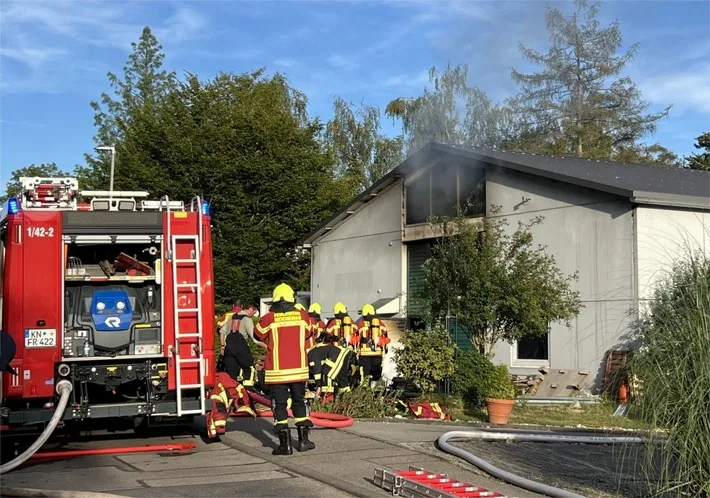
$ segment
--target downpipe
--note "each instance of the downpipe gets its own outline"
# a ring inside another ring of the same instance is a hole
[[[500,441],[514,441],[560,443],[561,442],[583,444],[634,444],[647,442],[646,438],[630,436],[590,436],[532,433],[491,432],[478,430],[470,431],[452,431],[442,434],[437,441],[438,447],[445,452],[463,459],[489,474],[508,483],[533,492],[556,498],[585,498],[584,496],[562,489],[536,482],[506,471],[495,466],[465,450],[452,445],[448,441],[452,439],[474,439]]]
[[[54,413],[48,424],[38,439],[23,453],[14,459],[0,466],[0,475],[12,470],[21,465],[35,454],[49,438],[54,431],[61,420],[69,400],[73,387],[71,382],[66,379],[61,379],[56,386],[56,392],[60,397]]]

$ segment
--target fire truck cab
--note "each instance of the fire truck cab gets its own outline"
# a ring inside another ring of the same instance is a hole
[[[62,378],[72,382],[73,388],[63,421],[109,418],[131,418],[145,422],[152,416],[171,419],[205,414],[205,392],[214,380],[214,293],[209,205],[197,196],[189,205],[166,198],[148,201],[146,192],[80,191],[76,178],[21,178],[22,194],[6,201],[0,213],[0,289],[1,329],[13,338],[17,351],[10,365],[14,373],[2,372],[2,407],[0,425],[11,430],[45,423],[52,417],[56,400],[55,386]],[[84,204],[78,202],[80,193]]]

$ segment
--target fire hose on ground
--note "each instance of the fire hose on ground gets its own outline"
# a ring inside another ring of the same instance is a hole
[[[337,414],[322,412],[310,412],[310,419],[315,426],[330,428],[344,428],[352,426],[354,423],[354,418]],[[249,395],[252,400],[266,406],[271,407],[271,400],[258,394],[250,391]],[[268,411],[256,412],[258,417],[273,417],[273,412],[269,409]],[[289,410],[289,417],[293,417],[291,410]],[[249,414],[239,414],[239,416],[244,416]]]
[[[448,441],[452,439],[469,439],[558,443],[562,442],[584,444],[634,444],[647,442],[646,438],[630,436],[587,436],[541,433],[518,433],[514,432],[473,430],[471,431],[450,431],[440,436],[437,443],[440,449],[447,453],[454,455],[467,461],[473,465],[493,476],[515,486],[555,498],[584,498],[584,497],[565,490],[533,481],[511,473],[494,466],[486,461],[458,447],[451,445]]]
[[[60,398],[53,415],[46,427],[38,439],[23,453],[14,459],[0,466],[0,474],[3,474],[21,465],[35,454],[49,438],[62,418],[71,394],[73,387],[71,382],[65,379],[61,379],[56,386],[56,391]]]

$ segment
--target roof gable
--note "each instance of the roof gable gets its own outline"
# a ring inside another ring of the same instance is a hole
[[[455,158],[487,163],[557,181],[625,197],[635,203],[692,208],[710,210],[710,172],[654,167],[646,165],[518,152],[479,147],[451,145],[430,142],[395,168],[365,191],[357,196],[344,207],[305,237],[298,242],[299,246],[307,246],[338,225],[398,180],[424,168],[434,166],[440,161]]]

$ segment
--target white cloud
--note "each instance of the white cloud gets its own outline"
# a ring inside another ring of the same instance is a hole
[[[416,88],[422,90],[429,81],[429,76],[428,71],[422,71],[415,74],[400,74],[387,77],[381,80],[381,86],[387,87],[404,88]]]
[[[330,65],[339,70],[346,71],[351,71],[358,68],[359,64],[353,60],[353,58],[341,55],[336,54],[328,57],[327,60]]]
[[[289,68],[292,67],[296,66],[298,64],[296,60],[292,59],[277,59],[274,61],[274,65],[281,67]]]
[[[675,110],[701,112],[710,114],[710,64],[706,63],[687,70],[652,76],[639,80],[638,84],[642,91],[645,99],[655,104],[664,105],[672,103]]]

